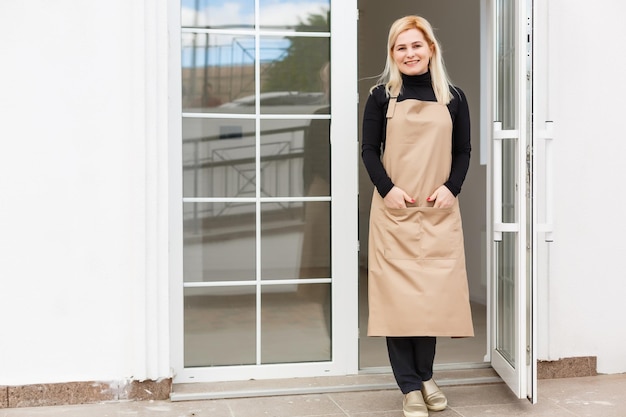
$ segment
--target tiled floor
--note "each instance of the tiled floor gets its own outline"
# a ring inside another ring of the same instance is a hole
[[[248,398],[173,402],[167,401],[107,403],[101,404],[10,409],[0,409],[0,417],[50,417],[55,416],[78,417],[112,417],[116,416],[163,417],[402,417],[400,391],[386,390]],[[566,379],[539,380],[539,402],[533,406],[526,400],[517,400],[503,383],[443,387],[449,399],[449,407],[444,411],[430,413],[434,417],[476,417],[495,416],[499,417],[520,416],[557,417],[626,417],[626,374]]]

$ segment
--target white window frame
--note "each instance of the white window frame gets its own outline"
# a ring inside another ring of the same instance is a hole
[[[190,368],[184,368],[183,288],[182,189],[182,163],[181,78],[180,58],[181,54],[180,4],[170,0],[168,19],[171,68],[169,75],[170,96],[169,105],[169,237],[170,313],[170,360],[173,370],[175,383],[319,376],[356,374],[358,369],[358,135],[357,46],[357,0],[331,1],[331,147],[332,199],[331,203],[332,277],[332,359],[327,362],[320,362]]]

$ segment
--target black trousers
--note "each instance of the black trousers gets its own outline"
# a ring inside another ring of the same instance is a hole
[[[422,381],[427,381],[431,379],[433,375],[433,366],[435,354],[436,341],[436,337],[386,337],[389,357],[394,376],[401,391],[404,394],[421,389]]]

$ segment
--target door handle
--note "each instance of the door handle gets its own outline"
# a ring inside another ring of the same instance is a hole
[[[537,232],[545,233],[545,242],[553,242],[554,238],[553,211],[554,198],[553,193],[554,189],[553,184],[553,153],[554,131],[554,125],[553,121],[545,121],[545,130],[539,130],[535,132],[535,139],[544,141],[544,159],[545,163],[544,168],[545,172],[544,179],[544,188],[545,192],[544,205],[544,222],[535,224],[535,228]]]
[[[519,223],[502,223],[503,198],[502,191],[503,182],[502,141],[505,140],[519,139],[519,130],[502,130],[502,122],[496,120],[493,124],[493,147],[492,145],[493,155],[492,159],[493,165],[493,233],[493,241],[502,241],[502,232],[519,232]]]

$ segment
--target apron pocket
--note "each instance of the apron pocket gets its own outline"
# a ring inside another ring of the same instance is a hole
[[[452,208],[420,208],[421,215],[420,220],[421,227],[420,246],[419,252],[421,259],[451,259],[458,258],[462,252],[462,232],[460,216],[458,211]]]
[[[419,209],[414,207],[398,209],[385,208],[381,208],[383,232],[383,241],[381,245],[383,249],[385,258],[390,259],[418,259],[420,247],[420,213]]]

